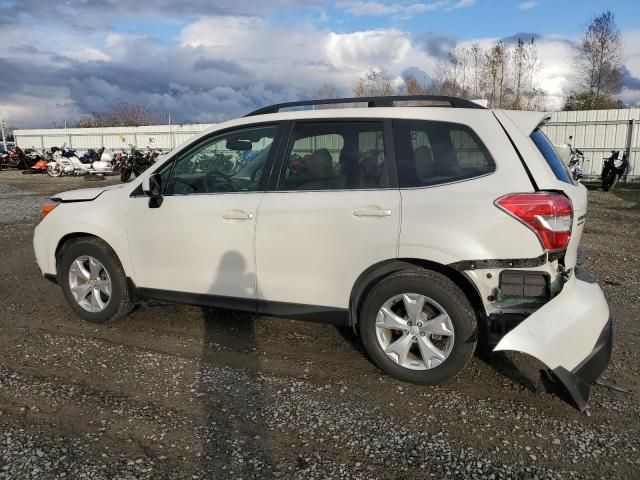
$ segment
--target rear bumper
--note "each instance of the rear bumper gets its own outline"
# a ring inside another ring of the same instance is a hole
[[[529,316],[500,340],[494,351],[509,350],[523,352],[536,358],[545,364],[554,375],[567,389],[579,409],[585,409],[589,394],[589,386],[607,366],[610,358],[612,343],[612,322],[608,306],[600,287],[591,279],[583,280],[572,275],[559,294]],[[585,278],[584,273],[580,272],[580,278]]]
[[[600,375],[607,367],[610,361],[613,341],[613,323],[610,315],[607,323],[603,329],[594,348],[588,356],[573,371],[567,371],[564,367],[560,366],[552,370],[553,374],[563,385],[571,396],[579,410],[583,410],[587,406],[590,390],[590,386]]]

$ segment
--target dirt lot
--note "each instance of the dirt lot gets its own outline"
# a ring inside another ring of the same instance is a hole
[[[96,185],[78,178],[53,179],[0,171],[0,478],[187,478],[638,478],[640,474],[640,326],[637,319],[640,300],[640,190],[622,187],[611,193],[590,191],[590,207],[584,240],[586,266],[600,281],[616,318],[613,361],[604,376],[633,392],[629,394],[594,386],[589,408],[581,414],[562,398],[561,392],[545,392],[539,379],[539,364],[523,355],[478,354],[463,373],[446,386],[426,388],[400,383],[381,374],[365,357],[356,338],[331,326],[157,303],[146,303],[126,318],[103,327],[82,323],[67,309],[59,288],[43,279],[35,265],[31,242],[39,202],[57,191]]]

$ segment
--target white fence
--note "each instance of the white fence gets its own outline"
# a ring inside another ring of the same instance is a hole
[[[550,121],[544,126],[544,131],[554,143],[569,143],[569,136],[573,136],[572,146],[581,150],[585,156],[583,172],[586,177],[596,177],[600,175],[602,168],[603,158],[611,156],[611,150],[621,150],[627,153],[629,164],[627,175],[627,181],[640,181],[640,137],[639,133],[640,123],[640,108],[633,109],[570,111],[553,113]]]
[[[214,124],[191,124],[189,125],[163,125],[131,127],[79,128],[14,130],[14,138],[17,145],[22,148],[48,149],[52,147],[60,147],[64,144],[69,147],[81,150],[92,148],[96,149],[102,147],[118,150],[122,149],[129,150],[129,143],[141,149],[147,146],[169,151]]]

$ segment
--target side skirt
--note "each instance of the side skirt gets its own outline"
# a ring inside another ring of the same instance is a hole
[[[345,326],[349,326],[349,319],[348,310],[331,307],[251,299],[245,298],[181,292],[144,288],[137,288],[138,293],[141,298],[192,305],[244,311],[267,316],[288,318],[292,319]]]

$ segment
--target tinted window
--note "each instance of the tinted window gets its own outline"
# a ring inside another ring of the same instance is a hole
[[[487,150],[475,133],[464,125],[440,122],[409,120],[394,121],[394,133],[399,181],[401,188],[426,186],[466,179],[484,175],[492,172],[496,169],[494,162]]]
[[[277,131],[278,126],[257,126],[230,131],[209,138],[177,159],[166,189],[166,194],[220,193],[242,191],[256,191],[269,156],[271,146]]]
[[[544,133],[541,130],[537,129],[531,134],[531,138],[537,147],[554,173],[557,179],[566,183],[573,184],[571,175],[567,167],[558,154],[556,150]]]
[[[383,126],[382,122],[336,122],[308,123],[296,123],[287,151],[284,173],[279,190],[318,190],[384,188],[388,185],[384,153]]]

